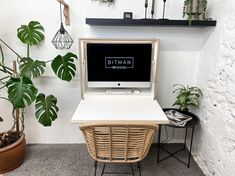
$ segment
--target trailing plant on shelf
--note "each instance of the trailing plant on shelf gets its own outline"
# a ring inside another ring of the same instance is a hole
[[[77,58],[75,54],[69,52],[63,56],[59,55],[52,60],[46,61],[38,60],[31,57],[30,52],[30,48],[31,46],[40,44],[44,39],[44,28],[39,22],[35,21],[31,21],[28,25],[23,25],[17,29],[17,35],[22,43],[26,44],[27,48],[27,53],[24,57],[19,54],[10,46],[4,41],[0,37],[0,73],[2,73],[0,79],[0,89],[1,91],[5,90],[7,95],[6,97],[1,96],[0,98],[5,100],[11,103],[13,108],[12,114],[13,116],[13,125],[11,129],[0,135],[0,148],[5,147],[16,141],[23,134],[24,128],[24,108],[31,105],[35,102],[35,116],[38,122],[44,126],[51,126],[53,121],[57,118],[59,109],[57,105],[57,98],[53,95],[46,95],[40,92],[33,82],[33,78],[37,78],[44,74],[45,68],[47,64],[51,63],[52,70],[56,75],[59,78],[66,81],[70,81],[75,75],[76,67],[75,63],[74,63]],[[3,45],[14,53],[17,57],[17,61],[13,61],[13,69],[5,64],[6,59],[5,59],[3,51]],[[4,121],[1,116],[0,121]]]
[[[174,93],[178,93],[177,98],[173,105],[174,106],[178,105],[180,110],[183,111],[188,110],[188,106],[189,108],[190,106],[198,108],[199,106],[199,101],[201,96],[203,96],[202,91],[197,87],[192,87],[186,86],[186,87],[180,84],[176,84],[172,86],[177,88],[172,92]]]
[[[190,24],[191,26],[193,18],[194,19],[197,20],[201,19],[200,18],[201,15],[203,20],[204,18],[205,20],[205,14],[207,6],[207,0],[184,0],[183,13],[183,17],[185,17],[185,15],[188,15],[189,26]]]
[[[115,0],[91,0],[93,1],[97,1],[103,4],[113,5],[115,2]]]

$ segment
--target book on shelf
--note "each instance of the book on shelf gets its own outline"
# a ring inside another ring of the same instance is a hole
[[[169,111],[165,111],[165,113],[168,118],[170,122],[170,124],[174,124],[173,125],[182,127],[186,125],[186,123],[192,119],[193,118],[185,114],[179,112],[175,110],[167,110]]]

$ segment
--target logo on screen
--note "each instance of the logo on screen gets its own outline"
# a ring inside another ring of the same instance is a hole
[[[134,68],[134,57],[105,57],[105,68],[112,69],[130,69]]]

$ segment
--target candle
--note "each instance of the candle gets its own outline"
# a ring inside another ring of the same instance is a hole
[[[155,0],[152,0],[152,10],[154,14],[155,3]]]

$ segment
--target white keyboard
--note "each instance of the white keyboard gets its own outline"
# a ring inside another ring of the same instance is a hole
[[[131,89],[106,89],[105,94],[110,95],[132,95],[132,93]]]

